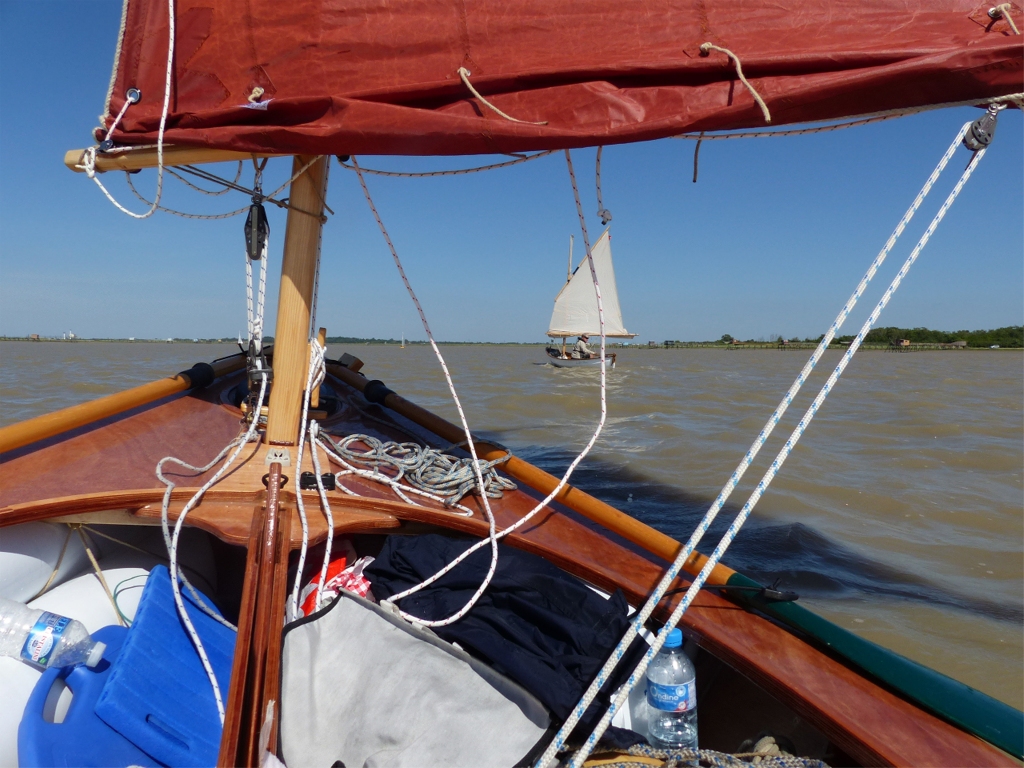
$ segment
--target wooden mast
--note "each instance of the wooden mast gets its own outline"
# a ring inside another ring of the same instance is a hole
[[[293,161],[293,175],[314,160],[306,171],[291,183],[277,319],[274,338],[273,381],[270,398],[267,430],[268,488],[264,505],[257,509],[253,520],[231,682],[218,762],[220,766],[257,766],[263,761],[261,738],[265,729],[269,750],[275,751],[280,705],[280,660],[287,582],[291,505],[282,501],[280,491],[291,477],[291,489],[296,490],[299,467],[294,465],[302,402],[308,374],[310,317],[315,294],[329,158],[296,156]]]

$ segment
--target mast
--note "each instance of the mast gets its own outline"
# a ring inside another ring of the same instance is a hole
[[[281,489],[291,476],[291,490],[297,494],[297,478],[302,469],[294,464],[303,396],[307,381],[311,311],[315,296],[317,266],[320,252],[329,158],[321,157],[291,183],[273,357],[274,378],[270,396],[265,454],[267,467],[265,500],[254,509],[239,619],[239,626],[218,766],[260,765],[260,738],[264,725],[270,725],[269,743],[276,745],[280,706],[280,660],[287,585],[292,504],[281,502]],[[314,157],[294,156],[293,174],[298,173]]]

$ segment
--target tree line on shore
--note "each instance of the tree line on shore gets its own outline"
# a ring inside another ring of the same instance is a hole
[[[904,339],[913,344],[951,344],[958,341],[965,341],[968,347],[985,348],[996,346],[1003,348],[1024,348],[1024,326],[1007,326],[1001,328],[986,330],[976,330],[940,331],[922,327],[914,328],[883,327],[871,329],[864,339],[864,343],[885,344],[892,344]],[[745,343],[726,334],[719,339],[719,343],[730,344],[734,342]],[[834,342],[853,342],[854,335],[836,336]],[[815,338],[804,338],[803,343],[818,343],[824,338],[823,334]],[[781,340],[782,336],[773,336],[768,340],[772,342]],[[750,340],[746,343],[763,343],[763,340]],[[794,338],[787,341],[802,341]]]

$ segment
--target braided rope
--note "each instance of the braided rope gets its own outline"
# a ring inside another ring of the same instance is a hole
[[[949,102],[907,109],[899,109],[880,112],[851,121],[815,127],[787,130],[731,133],[706,136],[705,132],[680,134],[669,138],[700,141],[780,137],[822,133],[861,126],[940,109],[985,105],[993,103],[1011,103],[1024,108],[1024,91],[1003,96],[955,102]]]
[[[175,15],[174,0],[168,0],[168,48],[165,79],[165,91],[158,132],[157,149],[158,158],[157,167],[157,186],[155,199],[148,211],[142,214],[135,213],[122,206],[106,188],[96,175],[95,167],[96,147],[89,147],[83,155],[82,164],[76,167],[82,168],[88,177],[93,180],[106,197],[118,210],[135,219],[146,219],[153,215],[158,209],[163,190],[164,166],[163,162],[164,136],[170,103],[171,85],[173,70],[175,34]],[[111,129],[117,124],[126,110],[129,100],[122,109]]]
[[[990,17],[994,19],[1005,18],[1010,27],[1015,35],[1020,35],[1021,33],[1010,15],[1010,11],[1013,7],[1011,3],[1006,2],[995,6],[989,12]]]
[[[464,169],[454,169],[430,172],[393,172],[360,167],[361,173],[387,177],[404,178],[420,178],[461,175],[504,168],[520,164],[553,154],[559,150],[548,150],[529,155],[523,156],[511,161],[495,164]],[[356,171],[354,167],[338,160],[341,167],[351,171]]]
[[[744,86],[746,87],[761,110],[766,123],[771,123],[771,117],[767,106],[762,98],[746,78],[742,70],[742,66],[738,56],[730,50],[716,45],[710,42],[705,42],[700,47],[700,52],[704,55],[708,55],[711,50],[720,52],[728,56],[734,64],[738,76]]]
[[[595,167],[596,179],[596,191],[598,206],[597,216],[601,219],[603,225],[606,226],[612,221],[612,213],[604,207],[602,199],[601,174],[601,159],[603,151],[603,146],[599,146],[597,150]]]
[[[221,214],[192,214],[171,209],[161,206],[157,206],[158,210],[184,218],[203,220],[217,220],[224,219],[239,215],[248,211],[249,205],[233,211]],[[281,192],[309,169],[309,168],[323,156],[317,156],[311,160],[285,182],[268,195],[264,196],[264,200],[291,209],[292,207],[276,199]],[[146,204],[150,204],[148,200],[139,193],[132,183],[130,173],[125,171],[126,181],[133,194]],[[299,211],[311,215],[316,215],[305,211]]]
[[[761,753],[731,754],[705,749],[660,749],[643,744],[638,744],[628,749],[628,755],[614,762],[601,764],[601,768],[650,768],[650,762],[630,759],[634,757],[663,760],[662,768],[733,768],[745,768],[755,764],[760,768],[828,768],[827,764],[817,759],[799,757],[786,754],[767,754]]]
[[[503,118],[511,122],[517,123],[537,125],[547,125],[549,121],[542,121],[534,122],[521,120],[510,116],[492,104],[478,92],[468,79],[471,74],[469,70],[464,67],[460,67],[457,71],[463,83],[477,99],[494,112]]]
[[[188,181],[183,175],[179,173],[172,167],[165,168],[167,172],[187,186],[196,191],[208,196],[221,196],[231,191],[233,185],[236,185],[241,175],[243,165],[243,161],[238,161],[238,168],[234,179],[230,184],[225,184],[223,189],[218,191],[206,190]]]
[[[423,309],[407,277],[397,252],[373,202],[355,156],[352,161],[366,200],[388,246],[401,278],[416,308],[429,341],[441,367],[458,413],[466,439],[489,527],[489,538],[492,549],[492,558],[486,577],[480,588],[470,599],[462,609],[446,619],[432,622],[425,622],[407,614],[398,609],[399,614],[408,620],[417,622],[426,626],[443,626],[458,620],[474,605],[488,585],[496,569],[498,554],[495,522],[486,491],[476,449],[466,417],[447,366],[433,336]],[[393,604],[397,598],[393,597],[386,602]]]
[[[879,253],[875,256],[868,269],[797,377],[691,536],[629,627],[625,636],[611,655],[538,763],[538,768],[544,768],[562,747],[570,732],[618,664],[632,640],[651,615],[664,593],[674,581],[723,506],[779,422],[878,270],[955,152],[967,130],[967,125],[957,134]]]
[[[644,674],[650,662],[660,650],[671,631],[683,615],[773,479],[801,437],[868,333],[914,263],[985,153],[983,149],[976,152],[914,248],[828,379],[819,392],[722,538],[656,638],[627,681],[620,689],[613,702],[588,738],[580,752],[582,758],[573,761],[573,768],[578,768],[605,731],[615,713],[625,702],[630,691]],[[967,122],[956,137],[957,145],[971,125]]]
[[[236,629],[205,603],[178,567],[177,554],[181,531],[188,513],[195,507],[210,488],[217,483],[234,462],[247,444],[255,437],[259,419],[253,418],[244,436],[233,440],[208,464],[202,468],[193,466],[174,457],[165,457],[158,462],[156,470],[157,477],[167,486],[162,502],[161,523],[169,557],[170,580],[178,613],[190,637],[210,681],[221,724],[224,725],[225,713],[221,690],[202,642],[184,606],[179,579],[184,582],[203,611],[220,622],[231,628]],[[236,449],[209,480],[199,489],[185,505],[177,518],[172,537],[169,532],[169,507],[175,483],[163,475],[163,465],[169,461],[199,473],[205,472],[214,466],[232,448]],[[255,413],[259,413],[267,392],[267,382],[265,374],[262,381]]]

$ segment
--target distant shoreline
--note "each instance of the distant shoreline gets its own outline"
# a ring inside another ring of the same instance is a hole
[[[818,344],[811,342],[790,342],[784,345],[777,342],[743,342],[737,343],[705,342],[684,342],[678,341],[667,344],[609,344],[607,348],[640,351],[702,349],[714,349],[722,351],[750,350],[809,351],[815,349]],[[66,339],[47,337],[36,338],[0,336],[0,342],[60,343],[68,344],[91,343],[156,344],[226,344],[237,346],[236,339],[175,339],[171,340],[151,339],[84,338]],[[859,348],[865,350],[895,352],[928,351],[1024,351],[1022,347],[1003,346],[991,347],[972,346],[960,347],[938,343],[914,343],[900,347],[877,343],[865,343]],[[438,341],[441,346],[489,346],[544,347],[552,342],[494,342]],[[328,345],[400,346],[400,340],[328,339]],[[834,342],[828,346],[831,351],[849,349],[849,343]],[[405,347],[422,347],[429,346],[428,342],[406,340]],[[273,342],[272,337],[267,337],[266,342]]]

